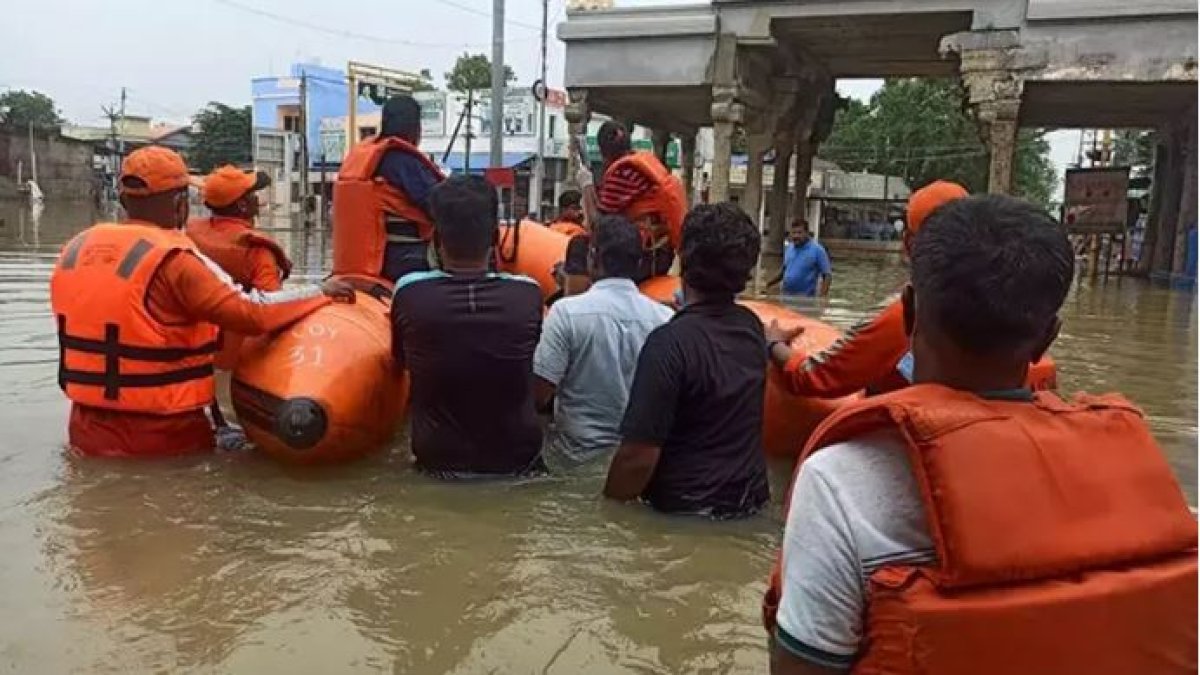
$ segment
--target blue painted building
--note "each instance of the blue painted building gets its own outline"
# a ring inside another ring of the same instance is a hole
[[[312,64],[293,64],[288,76],[270,76],[253,78],[251,82],[253,125],[258,128],[280,129],[299,133],[300,105],[300,84],[302,75],[306,79],[307,111],[306,137],[310,156],[310,166],[315,167],[321,164],[322,147],[320,130],[322,119],[346,117],[349,93],[347,80],[343,70]],[[377,113],[381,108],[366,98],[358,97],[358,115]],[[341,156],[325,158],[328,164],[340,164]]]

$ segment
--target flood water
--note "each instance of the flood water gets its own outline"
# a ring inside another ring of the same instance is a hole
[[[0,203],[0,492],[0,671],[20,673],[760,673],[766,670],[765,642],[758,615],[759,600],[782,526],[778,506],[748,523],[713,523],[657,516],[642,508],[602,503],[602,476],[559,478],[514,485],[446,485],[416,475],[398,450],[351,466],[314,472],[291,471],[252,455],[144,463],[78,460],[63,453],[67,405],[56,386],[56,344],[46,285],[58,246],[94,219],[85,208],[49,205],[39,218]],[[1123,280],[1077,284],[1064,309],[1065,329],[1054,351],[1063,390],[1121,391],[1143,406],[1192,503],[1196,502],[1197,362],[1195,296]],[[836,255],[832,297],[825,305],[807,303],[799,308],[845,328],[897,288],[905,273],[894,260]],[[320,236],[282,230],[274,233],[294,255],[300,278],[318,279],[328,247]],[[774,498],[778,504],[787,467],[775,467]]]

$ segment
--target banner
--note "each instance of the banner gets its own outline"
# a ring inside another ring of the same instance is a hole
[[[1065,173],[1064,222],[1069,232],[1093,234],[1124,232],[1127,226],[1129,168],[1070,169]]]
[[[446,94],[442,92],[415,92],[412,97],[419,103],[421,109],[422,137],[438,137],[447,135],[446,126]]]

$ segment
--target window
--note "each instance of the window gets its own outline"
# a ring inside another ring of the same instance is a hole
[[[548,117],[549,123],[548,130],[549,128],[548,138],[553,139],[557,136],[557,116],[551,115]]]
[[[372,137],[376,135],[377,131],[376,127],[359,127],[359,133],[358,140],[364,140]]]
[[[298,132],[300,127],[299,116],[288,115],[283,117],[283,127],[286,132]]]

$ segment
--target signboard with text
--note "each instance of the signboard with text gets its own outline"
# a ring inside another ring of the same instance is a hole
[[[1064,202],[1064,224],[1069,232],[1081,234],[1123,233],[1127,226],[1129,167],[1114,168],[1071,169],[1066,172]]]
[[[438,137],[446,135],[446,103],[447,95],[443,92],[418,92],[413,94],[414,99],[421,105],[422,137]]]

